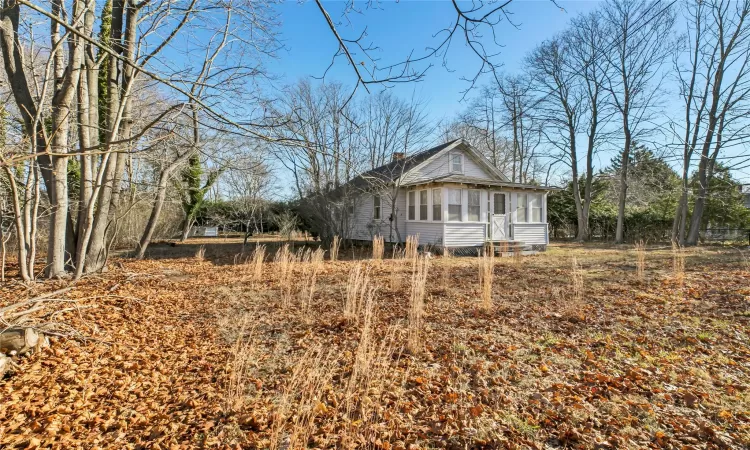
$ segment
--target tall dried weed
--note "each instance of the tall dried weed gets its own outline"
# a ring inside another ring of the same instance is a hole
[[[228,368],[229,378],[226,389],[223,408],[226,413],[235,412],[241,410],[245,406],[247,399],[247,394],[248,378],[253,366],[257,359],[252,341],[245,336],[252,335],[252,330],[248,330],[248,320],[242,320],[239,329],[237,337],[232,347],[230,354]]]
[[[404,258],[410,260],[415,261],[418,255],[419,235],[413,235],[407,236],[405,246],[404,254]]]
[[[443,248],[442,255],[443,255],[442,268],[442,275],[441,279],[443,288],[446,289],[448,288],[450,283],[451,267],[453,256],[453,254],[451,250],[447,248]]]
[[[578,262],[577,257],[573,256],[571,266],[571,273],[573,296],[577,303],[583,300],[584,289],[584,285],[583,274]]]
[[[382,260],[384,255],[384,240],[382,236],[374,236],[372,243],[372,259],[377,260]]]
[[[315,418],[327,410],[324,395],[326,387],[330,384],[333,372],[332,367],[335,363],[337,355],[324,351],[323,347],[319,345],[310,348],[302,355],[294,367],[290,377],[284,388],[276,405],[271,428],[271,440],[269,448],[273,450],[307,448],[311,436],[315,429]]]
[[[250,261],[250,267],[252,271],[253,281],[256,283],[261,283],[263,276],[263,268],[265,259],[266,251],[266,245],[257,245],[254,250],[251,256]]]
[[[685,256],[684,249],[677,240],[672,240],[672,245],[673,277],[680,283],[684,282],[685,260]]]
[[[358,322],[359,314],[368,294],[369,278],[369,270],[360,263],[358,263],[350,271],[346,287],[346,293],[343,311],[345,319],[354,322]]]
[[[643,240],[641,240],[635,243],[636,263],[636,272],[638,280],[643,280],[645,275],[646,263],[646,246]]]
[[[296,254],[291,251],[288,244],[285,244],[277,251],[274,258],[275,270],[278,276],[278,282],[281,293],[282,305],[284,308],[291,306],[293,291],[293,277],[298,257],[299,252]]]
[[[421,338],[423,324],[424,306],[424,302],[426,291],[426,284],[429,268],[429,259],[423,256],[414,259],[414,263],[412,269],[411,290],[410,295],[408,317],[408,347],[411,353],[419,353],[422,345]]]
[[[310,253],[308,261],[304,264],[303,269],[302,280],[305,285],[302,294],[301,303],[302,301],[302,309],[306,312],[308,312],[312,303],[316,288],[318,276],[323,265],[324,251],[322,248],[318,248],[318,249]]]
[[[332,240],[329,250],[329,256],[331,261],[337,261],[340,247],[341,241],[340,237],[337,235],[335,235]]]
[[[396,291],[400,289],[402,285],[401,271],[403,266],[402,261],[395,259],[389,262],[390,269],[389,278],[390,289],[393,291]]]
[[[492,287],[494,275],[494,250],[492,246],[486,248],[484,252],[480,253],[478,257],[479,279],[481,291],[481,305],[483,309],[488,310],[492,308]]]

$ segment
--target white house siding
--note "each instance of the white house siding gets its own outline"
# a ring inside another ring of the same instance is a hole
[[[424,245],[443,246],[443,223],[438,223],[415,221],[406,222],[406,233],[402,236],[405,237],[411,235],[419,235],[419,244]]]
[[[450,154],[458,152],[462,152],[464,156],[464,165],[462,175],[469,177],[483,178],[488,179],[496,178],[488,172],[480,165],[475,161],[469,153],[459,147],[457,147],[445,153],[438,155],[434,160],[430,161],[423,167],[415,169],[403,180],[408,183],[434,179],[434,178],[443,176],[450,175],[449,158]]]
[[[517,210],[518,206],[517,195],[520,191],[511,192],[511,213],[512,228],[511,235],[513,240],[523,242],[529,244],[549,244],[547,217],[547,197],[546,193],[542,193],[542,204],[541,217],[542,223],[524,223],[518,221]]]
[[[480,246],[485,243],[486,223],[471,222],[467,223],[450,222],[445,224],[445,247],[463,247]]]
[[[524,223],[522,224],[514,224],[513,226],[514,240],[523,242],[527,244],[548,244],[548,228],[546,223]]]
[[[452,247],[464,247],[481,246],[485,242],[487,227],[486,222],[468,222],[468,190],[463,186],[452,184],[440,185],[443,190],[443,215],[447,214],[447,188],[462,188],[463,222],[406,221],[407,207],[407,192],[412,189],[402,189],[397,198],[395,215],[402,242],[407,236],[419,234],[419,244]],[[546,194],[542,196],[542,223],[518,223],[517,218],[517,194],[522,191],[515,191],[499,188],[489,190],[481,190],[481,218],[486,221],[489,192],[505,192],[509,194],[509,238],[529,244],[548,244],[547,210]],[[391,203],[387,194],[382,195],[381,221],[373,221],[373,195],[368,193],[359,196],[356,202],[351,237],[358,240],[371,240],[373,235],[380,235],[389,241],[390,225],[388,219],[391,213]],[[397,241],[398,237],[394,228],[393,241]],[[427,210],[432,213],[431,202]]]
[[[371,194],[366,193],[356,197],[354,208],[354,212],[352,215],[352,229],[351,238],[358,240],[371,240],[371,232],[367,225],[372,222],[373,212],[373,198]]]
[[[390,226],[389,217],[391,213],[391,204],[390,195],[383,193],[381,196],[381,220],[377,221],[373,220],[374,212],[373,194],[369,193],[363,193],[356,198],[354,213],[352,219],[352,231],[351,238],[357,240],[372,240],[373,235],[382,235],[387,242],[389,240],[390,230]],[[402,240],[405,239],[404,226],[405,222],[406,196],[405,192],[399,192],[396,201],[396,210],[395,219],[402,237]],[[393,241],[397,241],[398,237],[394,227],[393,236]]]

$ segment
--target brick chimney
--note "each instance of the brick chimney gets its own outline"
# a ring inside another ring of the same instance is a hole
[[[394,162],[399,160],[403,160],[405,157],[405,153],[401,152],[394,152],[392,155],[392,161]]]

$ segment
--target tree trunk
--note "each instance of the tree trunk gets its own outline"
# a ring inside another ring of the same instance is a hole
[[[147,224],[138,246],[136,257],[138,259],[143,259],[148,246],[150,243],[161,213],[166,195],[169,179],[174,171],[182,164],[189,159],[193,152],[188,151],[174,160],[170,165],[161,171],[157,187],[157,195]]]
[[[182,230],[181,237],[180,241],[182,242],[186,241],[189,236],[190,230],[192,226],[194,218],[187,216],[184,220]]]
[[[593,156],[596,140],[596,135],[598,128],[598,112],[597,103],[598,93],[592,99],[593,108],[592,113],[592,120],[589,132],[587,147],[586,162],[586,169],[584,189],[584,195],[582,212],[583,217],[582,228],[579,226],[579,235],[580,241],[587,241],[591,239],[591,233],[589,221],[592,197],[593,179]]]
[[[571,167],[573,180],[572,184],[572,188],[577,218],[577,235],[575,240],[579,242],[583,240],[582,232],[585,228],[584,221],[583,209],[581,201],[580,189],[577,162],[577,155],[575,134],[575,130],[571,127],[569,130]]]
[[[625,211],[628,182],[627,178],[629,163],[629,157],[631,142],[630,130],[625,126],[625,139],[621,162],[620,187],[618,207],[618,214],[615,241],[616,244],[620,244],[624,242],[624,225]]]
[[[7,165],[3,168],[8,178],[12,199],[17,239],[19,270],[21,278],[25,281],[31,281],[33,278],[33,273],[28,272],[27,259],[26,225],[24,222],[19,199],[18,187],[12,170]]]
[[[143,259],[150,243],[161,213],[166,195],[167,185],[169,174],[166,170],[163,170],[160,176],[157,189],[157,193],[151,213],[145,229],[138,246],[136,256],[137,259]]]
[[[49,193],[51,210],[47,262],[47,278],[58,278],[66,275],[66,244],[70,250],[72,242],[68,225],[69,217],[68,188],[68,156],[63,156],[69,152],[70,117],[72,113],[72,106],[77,94],[83,56],[83,47],[79,37],[70,38],[70,51],[69,62],[65,64],[59,25],[55,19],[51,19],[51,37],[56,78],[55,83],[56,89],[52,99],[52,133],[50,145],[52,152],[52,189]],[[84,9],[82,2],[78,0],[73,5],[73,21],[78,31],[82,33],[82,23],[79,19]],[[61,0],[53,0],[52,14],[62,16]]]

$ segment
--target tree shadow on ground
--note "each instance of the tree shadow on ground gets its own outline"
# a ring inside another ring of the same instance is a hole
[[[318,240],[306,239],[289,240],[262,238],[249,239],[245,246],[242,239],[217,237],[219,238],[203,238],[189,239],[184,242],[156,242],[151,244],[146,252],[145,259],[154,260],[195,259],[203,247],[203,259],[215,265],[231,265],[245,263],[252,255],[257,246],[264,245],[266,249],[266,261],[272,260],[276,252],[285,245],[289,245],[290,250],[297,251],[302,248],[309,248],[313,250],[321,247],[322,243]],[[339,252],[338,260],[354,260],[369,259],[372,251],[370,245],[351,245],[346,247],[342,246]],[[326,260],[329,256],[328,247],[322,246],[326,252]]]

